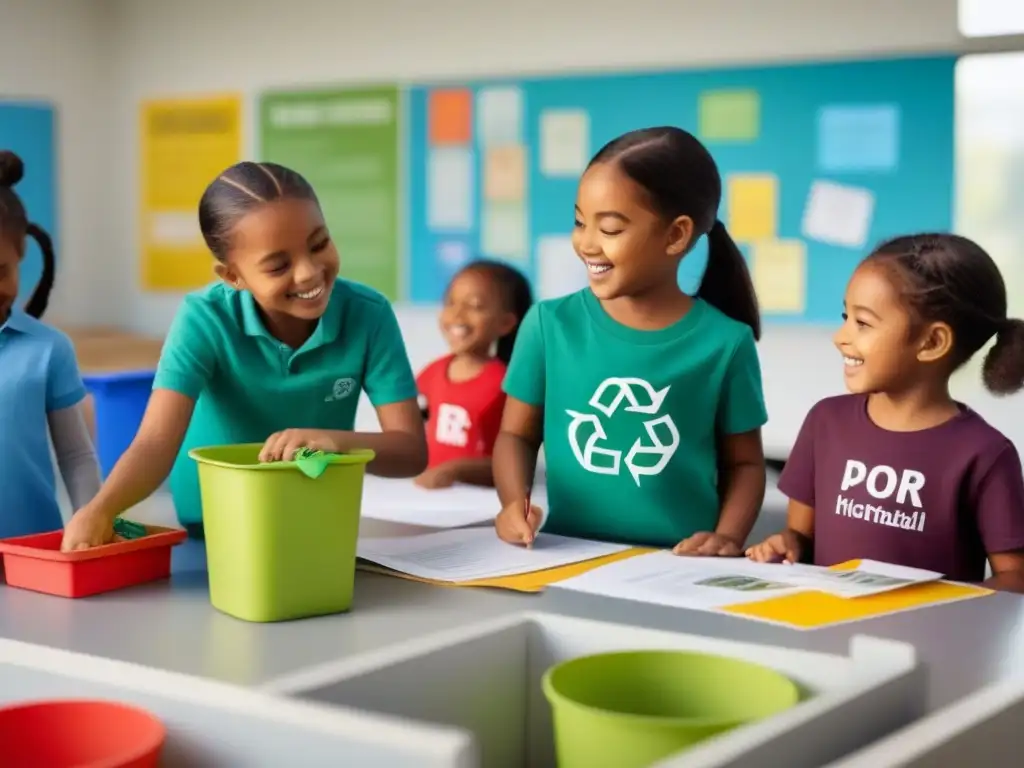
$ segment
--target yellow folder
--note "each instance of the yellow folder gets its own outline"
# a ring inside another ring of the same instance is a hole
[[[815,629],[831,625],[862,620],[898,612],[993,594],[993,590],[973,585],[941,581],[913,585],[874,595],[851,598],[844,598],[820,592],[805,592],[756,602],[723,607],[719,610],[733,615],[781,624],[798,629]],[[833,570],[854,570],[860,565],[860,559],[833,566]]]

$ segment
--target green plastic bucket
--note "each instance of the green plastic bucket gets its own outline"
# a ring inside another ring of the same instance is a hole
[[[707,738],[740,725],[775,714],[795,705],[801,697],[797,685],[776,671],[750,662],[697,652],[653,651],[630,651],[584,656],[555,665],[544,674],[541,687],[551,706],[558,768],[592,768],[606,764],[618,768],[646,768]]]
[[[259,463],[260,443],[194,449],[188,453],[198,464],[211,602],[215,608],[236,618],[256,622],[279,621],[348,611],[352,602],[363,482],[366,464],[374,458],[373,451],[357,451],[330,457],[330,464],[319,478],[312,479],[301,472],[293,462]]]

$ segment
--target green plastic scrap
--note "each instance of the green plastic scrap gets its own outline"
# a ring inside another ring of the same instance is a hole
[[[119,517],[114,520],[113,527],[114,533],[123,539],[128,540],[137,539],[147,535],[147,530],[144,525]]]
[[[317,479],[323,474],[328,466],[331,462],[331,458],[337,454],[329,453],[304,447],[298,450],[295,454],[293,460],[299,470],[312,479]]]

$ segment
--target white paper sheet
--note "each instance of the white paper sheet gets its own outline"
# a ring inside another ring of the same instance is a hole
[[[540,117],[540,141],[541,147],[540,166],[543,174],[555,177],[563,176],[576,177],[584,171],[590,159],[590,120],[587,111],[576,109],[545,110]]]
[[[806,591],[824,592],[846,598],[861,597],[939,579],[941,574],[866,560],[855,571],[839,572],[813,566],[755,563],[743,558],[678,557],[667,552],[658,552],[609,564],[554,585],[564,589],[683,608],[712,610],[726,606],[759,601]]]
[[[869,234],[876,200],[870,190],[823,181],[814,181],[811,186],[803,217],[802,228],[803,235],[808,238],[835,245],[858,249],[865,247]]]
[[[431,228],[452,231],[468,231],[472,225],[473,212],[474,170],[471,150],[457,147],[440,147],[430,151],[428,162],[428,223]]]
[[[537,257],[539,277],[538,284],[539,299],[555,298],[579,291],[589,285],[589,278],[587,270],[573,248],[571,237],[558,235],[540,237],[537,242]]]
[[[523,106],[522,91],[514,86],[487,87],[478,93],[476,103],[478,119],[478,131],[481,143],[486,146],[522,143]]]
[[[563,537],[550,534],[540,534],[530,549],[501,542],[491,528],[464,528],[412,536],[377,539],[361,539],[358,545],[358,556],[373,563],[416,577],[440,581],[459,582],[529,573],[601,557],[625,550],[626,546]]]
[[[367,475],[364,481],[362,511],[364,517],[391,522],[441,528],[454,528],[493,522],[501,508],[495,489],[463,485],[445,489],[428,490],[416,485],[411,479],[390,479]],[[542,486],[533,490],[532,503],[546,509],[546,495]]]
[[[482,250],[486,256],[521,261],[527,261],[527,237],[528,233],[527,210],[524,203],[493,202],[484,204],[482,227]]]

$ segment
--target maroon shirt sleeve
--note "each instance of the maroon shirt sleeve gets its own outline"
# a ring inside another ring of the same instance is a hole
[[[805,419],[793,448],[788,458],[778,483],[779,490],[791,500],[813,507],[815,503],[815,437],[817,417],[820,403],[812,408]]]
[[[1020,458],[1012,443],[1007,443],[1000,451],[988,469],[980,477],[971,490],[971,500],[982,542],[988,555],[1024,549],[1024,480]]]

